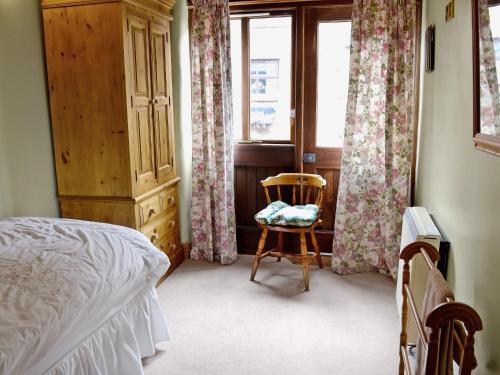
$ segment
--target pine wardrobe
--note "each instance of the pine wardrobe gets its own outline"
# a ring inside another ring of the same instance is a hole
[[[51,111],[54,156],[61,213],[63,217],[119,224],[140,230],[161,250],[169,256],[173,268],[184,260],[183,252],[179,244],[177,186],[180,179],[176,176],[171,60],[170,53],[170,13],[174,4],[173,0],[42,0],[42,7],[49,96]]]

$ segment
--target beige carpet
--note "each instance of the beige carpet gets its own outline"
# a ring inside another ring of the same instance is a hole
[[[143,360],[146,375],[246,375],[255,374],[290,375],[331,374],[340,375],[355,374],[385,375],[397,373],[399,332],[395,300],[395,284],[388,278],[377,273],[337,276],[328,268],[320,270],[316,266],[311,269],[310,292],[303,292],[301,268],[283,260],[280,264],[271,259],[265,259],[258,270],[255,283],[249,281],[251,256],[241,256],[236,264],[224,267],[201,261],[186,261],[157,290],[169,324],[172,340],[159,346],[156,356]]]

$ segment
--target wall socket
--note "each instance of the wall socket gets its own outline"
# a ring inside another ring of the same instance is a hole
[[[445,18],[446,22],[450,22],[455,16],[455,0],[451,0],[446,6],[446,11]]]

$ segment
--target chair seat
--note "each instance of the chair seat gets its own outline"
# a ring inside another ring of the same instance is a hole
[[[285,226],[306,227],[310,226],[316,222],[319,209],[318,205],[312,204],[291,206],[284,202],[280,201],[275,201],[270,203],[267,207],[259,212],[255,216],[255,220],[261,224],[268,225]]]

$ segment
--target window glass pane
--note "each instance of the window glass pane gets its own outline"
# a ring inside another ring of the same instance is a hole
[[[317,147],[342,147],[344,132],[348,91],[350,56],[350,44],[351,22],[320,22],[318,26],[318,61],[317,84],[317,110],[316,143]]]
[[[496,66],[497,76],[500,71],[500,5],[495,6],[489,6],[490,25],[494,46],[495,58],[496,62]],[[500,84],[500,79],[499,82]]]
[[[269,17],[271,18],[249,19],[250,43],[250,140],[279,140],[283,141],[290,140],[291,78],[291,27],[292,23],[291,17]]]
[[[242,140],[242,63],[242,50],[241,27],[241,19],[230,20],[230,32],[231,54],[232,82],[233,112],[233,139],[238,140]]]

